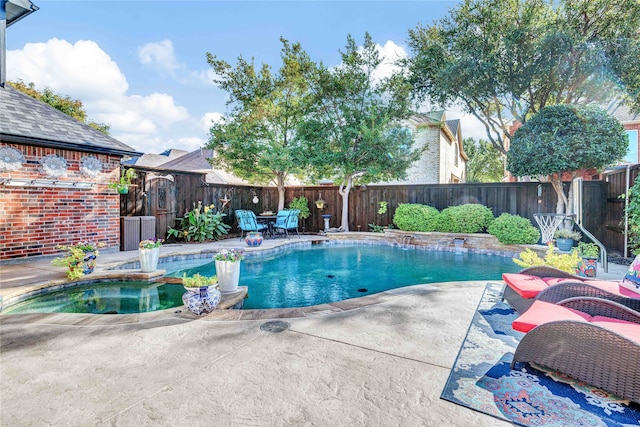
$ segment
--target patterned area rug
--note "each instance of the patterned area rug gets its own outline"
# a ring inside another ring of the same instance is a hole
[[[509,366],[518,343],[523,334],[512,330],[511,323],[518,315],[508,304],[501,302],[502,284],[489,282],[443,392],[441,398],[522,426],[640,426],[640,406],[611,394],[540,366],[532,366],[520,363],[513,372]]]

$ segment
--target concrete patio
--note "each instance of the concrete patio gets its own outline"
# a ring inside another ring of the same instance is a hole
[[[94,322],[85,315],[60,314],[0,316],[0,378],[3,384],[0,399],[0,426],[47,425],[114,425],[333,426],[505,426],[510,424],[451,403],[439,398],[487,281],[412,286],[379,294],[375,300],[360,298],[345,305],[319,307],[298,318],[278,310],[261,310],[246,321],[231,313],[217,313],[198,318],[167,313],[137,317],[130,321],[107,320]],[[2,266],[2,294],[16,293],[18,288],[64,277],[60,268],[52,267],[47,260],[37,263]],[[259,327],[270,319],[285,316],[290,329],[278,333],[262,331]],[[99,266],[135,259],[138,254],[133,251],[101,255]],[[162,252],[206,250],[230,242],[204,245],[164,246]],[[610,276],[622,277],[625,267],[610,269]]]

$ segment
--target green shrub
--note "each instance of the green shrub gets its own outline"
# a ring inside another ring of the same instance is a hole
[[[455,233],[480,233],[485,232],[494,219],[491,209],[485,206],[478,204],[463,204],[465,205],[451,206],[442,210],[438,219],[436,226],[436,231]]]
[[[393,219],[394,224],[401,230],[408,231],[414,231],[427,232],[435,230],[435,224],[439,214],[438,210],[430,206],[418,204],[400,204],[396,209]]]
[[[540,232],[528,219],[517,215],[512,215],[507,213],[503,213],[499,217],[495,219],[489,227],[488,232],[496,237],[501,243],[508,244],[536,244],[540,238]]]
[[[634,182],[634,184],[629,190],[628,194],[626,195],[629,199],[628,206],[626,210],[628,217],[628,246],[634,255],[640,254],[640,176],[638,176]]]
[[[180,226],[176,229],[169,227],[167,234],[170,237],[180,238],[189,241],[194,240],[198,242],[203,242],[206,240],[218,240],[219,237],[228,233],[230,226],[223,222],[223,218],[226,214],[214,212],[214,205],[205,206],[199,201],[197,205],[194,202],[194,209],[186,212],[180,220]]]

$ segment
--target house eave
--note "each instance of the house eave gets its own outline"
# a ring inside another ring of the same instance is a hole
[[[0,133],[0,141],[4,143],[12,143],[37,146],[51,148],[88,152],[100,154],[106,154],[124,156],[140,156],[144,153],[134,151],[122,150],[111,148],[97,146],[76,144],[62,141],[55,141],[42,139],[9,134]]]

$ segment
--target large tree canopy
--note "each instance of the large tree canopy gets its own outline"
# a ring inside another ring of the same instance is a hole
[[[306,76],[315,66],[298,43],[292,44],[281,38],[283,46],[281,52],[282,66],[275,74],[266,63],[258,68],[251,62],[239,57],[235,68],[207,52],[207,60],[217,75],[214,81],[221,88],[229,93],[229,114],[211,127],[208,147],[214,150],[213,164],[224,168],[253,183],[265,184],[271,182],[277,186],[279,195],[278,209],[284,209],[285,191],[285,182],[288,176],[300,172],[304,167],[304,160],[301,156],[296,136],[296,127],[305,116],[307,107],[305,99],[308,93]]]
[[[637,54],[640,50],[640,2],[636,0],[561,0],[557,2],[541,0],[466,0],[445,18],[430,26],[420,26],[409,32],[409,42],[413,55],[408,61],[412,83],[420,99],[427,99],[444,107],[458,102],[485,125],[488,138],[497,148],[506,153],[504,138],[509,138],[508,127],[514,118],[522,123],[545,106],[564,103],[585,104],[596,102],[607,104],[616,96],[629,98],[640,109]]]
[[[627,154],[628,140],[622,124],[598,107],[567,105],[547,106],[535,115],[516,131],[512,139],[512,144],[507,157],[507,169],[516,176],[536,176],[551,182],[558,196],[557,213],[571,212],[570,200],[564,192],[561,179],[563,173],[568,172],[575,176],[579,170],[593,168],[600,169],[613,164]]]
[[[82,101],[73,99],[68,96],[63,96],[55,93],[50,88],[46,88],[41,91],[36,90],[34,83],[25,84],[23,81],[7,82],[10,86],[36,99],[45,103],[67,115],[109,136],[110,125],[96,122],[88,119],[87,114],[84,108]]]
[[[504,176],[504,156],[488,141],[482,139],[477,141],[472,138],[464,138],[463,143],[464,151],[468,156],[466,176],[466,182],[472,183],[475,182],[500,182]]]
[[[320,65],[311,78],[311,89],[313,96],[313,108],[306,120],[301,125],[299,135],[305,141],[306,153],[311,165],[310,176],[332,178],[341,184],[339,191],[343,201],[341,226],[345,231],[349,231],[348,206],[349,193],[355,184],[386,180],[402,177],[411,163],[418,158],[419,152],[412,150],[413,139],[411,133],[400,127],[400,121],[410,115],[410,89],[402,75],[395,74],[382,80],[375,79],[373,73],[383,60],[369,34],[365,34],[364,43],[360,48],[352,37],[348,36],[345,51],[341,52],[342,64],[330,69]]]

